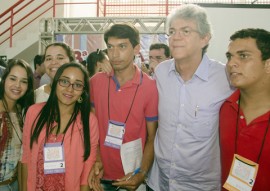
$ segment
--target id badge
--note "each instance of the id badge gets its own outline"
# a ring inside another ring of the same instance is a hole
[[[107,135],[106,136],[104,145],[106,145],[106,146],[118,149],[120,149],[120,148],[122,144],[125,131],[125,123],[118,122],[110,120],[109,119]]]
[[[240,156],[241,155],[234,154],[233,160],[229,175],[223,187],[230,191],[251,191],[254,185],[259,166],[258,164],[252,161]]]
[[[49,174],[64,173],[65,171],[65,167],[64,152],[64,148],[60,141],[57,143],[46,143],[46,145],[44,147],[44,174]]]

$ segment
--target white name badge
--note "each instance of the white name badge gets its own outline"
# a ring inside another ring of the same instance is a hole
[[[44,174],[49,174],[64,173],[65,171],[65,166],[64,153],[64,149],[62,144],[61,146],[61,142],[57,142],[59,143],[46,143],[44,147]]]
[[[108,124],[108,129],[107,134],[106,136],[104,145],[108,146],[113,148],[120,149],[121,146],[123,141],[123,137],[125,132],[125,124],[120,122],[112,121],[110,120]]]
[[[241,155],[234,154],[233,160],[229,175],[223,187],[230,191],[251,191],[254,185],[258,170],[259,166],[258,164],[252,161],[240,156]]]

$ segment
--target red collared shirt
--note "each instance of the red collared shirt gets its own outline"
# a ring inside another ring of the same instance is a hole
[[[255,119],[247,125],[246,123],[245,117],[241,109],[239,113],[238,126],[237,150],[236,154],[240,155],[259,164],[258,172],[253,190],[258,191],[270,190],[270,131],[266,134],[266,138],[263,147],[263,139],[265,135],[267,126],[269,122],[270,111]],[[235,142],[236,128],[238,108],[238,101],[240,93],[238,90],[224,102],[220,112],[220,139],[221,153],[222,175],[222,187],[228,177],[229,173],[232,163],[233,155],[235,154]],[[259,161],[257,161],[259,154],[262,148],[262,153]]]
[[[133,79],[120,86],[115,76],[111,75],[109,76],[104,73],[98,73],[90,79],[91,103],[94,105],[99,124],[100,146],[100,151],[104,169],[104,179],[111,179],[115,180],[124,176],[124,172],[120,156],[120,150],[109,147],[104,145],[105,138],[107,133],[109,117],[110,114],[110,120],[112,120],[124,123],[127,117],[126,125],[123,143],[126,143],[141,138],[143,149],[147,136],[146,121],[158,121],[158,94],[156,85],[154,80],[144,73],[143,74],[136,65],[136,72]],[[129,116],[128,115],[134,95],[135,96],[134,103],[131,109]],[[108,88],[110,92],[110,98],[108,99]],[[110,105],[110,110],[108,113],[108,101]],[[137,93],[136,93],[137,86],[138,88]],[[108,84],[110,79],[110,85]]]

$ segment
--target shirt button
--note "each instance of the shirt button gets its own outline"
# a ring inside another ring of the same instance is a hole
[[[243,117],[241,114],[240,119],[244,119],[244,115]]]

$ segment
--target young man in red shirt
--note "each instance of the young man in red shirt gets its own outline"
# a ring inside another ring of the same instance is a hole
[[[141,71],[134,63],[134,56],[139,53],[140,47],[139,32],[134,26],[127,24],[114,24],[104,35],[104,39],[107,45],[108,56],[113,70],[109,75],[105,73],[98,73],[90,79],[91,94],[91,101],[94,107],[99,124],[100,144],[100,150],[99,154],[100,158],[96,163],[94,168],[91,173],[89,179],[90,188],[97,190],[103,190],[130,189],[135,190],[143,182],[145,177],[153,162],[154,154],[154,140],[157,128],[158,98],[158,94],[155,81],[146,74]],[[128,143],[135,140],[139,140],[142,144],[143,155],[139,170],[134,171],[133,177],[131,172],[125,175],[120,155],[120,151],[122,144]],[[99,184],[99,178],[101,177],[102,189]]]
[[[236,187],[239,190],[270,190],[270,130],[269,132],[270,124],[270,32],[260,29],[243,29],[233,34],[230,38],[231,41],[226,54],[228,60],[227,65],[227,72],[231,84],[238,89],[224,103],[221,109],[220,116],[220,132],[221,152],[222,174],[222,184],[225,190],[231,190]]]

